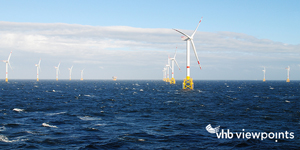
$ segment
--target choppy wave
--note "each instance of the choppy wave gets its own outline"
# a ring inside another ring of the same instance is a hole
[[[0,149],[135,149],[246,149],[257,149],[261,148],[278,149],[300,149],[299,143],[300,131],[298,127],[300,123],[300,92],[299,82],[292,82],[288,83],[277,81],[262,82],[254,81],[194,81],[194,91],[181,90],[182,80],[173,85],[160,81],[86,81],[82,82],[76,81],[24,81],[20,81],[7,84],[0,82],[1,89],[0,94]],[[215,134],[210,133],[205,129],[209,123],[214,127],[220,126],[219,133],[223,129],[229,129],[233,132],[245,129],[245,133],[264,130],[268,132],[291,131],[295,132],[295,139],[275,140],[244,140],[235,138],[223,140],[217,138]]]
[[[45,115],[47,115],[51,116],[56,115],[65,114],[67,112],[61,112],[57,113],[49,113]]]
[[[21,141],[25,141],[29,139],[23,139],[19,140],[21,139],[13,140],[9,140],[6,136],[2,135],[0,135],[0,140],[1,142],[10,143]]]
[[[24,109],[14,108],[13,111],[21,112],[25,110]]]
[[[84,116],[78,116],[79,119],[87,121],[100,120],[102,119],[98,117]]]
[[[57,126],[46,124],[48,123],[43,123],[42,126],[46,127],[55,128],[59,128]]]

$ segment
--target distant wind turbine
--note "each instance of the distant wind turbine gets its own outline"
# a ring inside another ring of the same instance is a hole
[[[287,69],[287,78],[286,82],[290,82],[289,75],[290,70],[290,66],[289,66],[285,69]]]
[[[58,77],[60,62],[57,67],[54,66],[56,70],[56,81],[58,81]]]
[[[39,72],[41,69],[40,65],[41,61],[41,59],[40,59],[38,64],[35,64],[35,65],[37,68],[37,81],[39,81]]]
[[[264,75],[263,82],[267,81],[265,80],[265,76],[266,70],[264,66],[264,70],[262,70]]]
[[[81,79],[79,80],[83,80],[83,73],[84,69],[82,70],[81,71]]]
[[[166,81],[166,70],[167,70],[165,66],[163,70],[162,69],[163,73],[163,81]]]
[[[170,59],[168,55],[168,64],[166,66],[166,82],[170,82],[169,73],[170,72],[169,69],[171,68],[170,65]]]
[[[11,51],[7,60],[3,60],[4,63],[6,63],[6,77],[5,82],[8,82],[8,64],[10,67],[12,71],[12,68],[9,61],[12,53],[12,51]]]
[[[180,33],[185,36],[183,36],[181,37],[183,41],[186,41],[186,50],[187,48],[186,55],[186,66],[187,64],[186,72],[186,78],[184,80],[183,85],[183,89],[189,89],[193,90],[194,86],[193,80],[190,76],[190,44],[191,42],[194,52],[195,56],[197,60],[198,64],[201,70],[201,67],[200,62],[198,58],[198,57],[194,43],[193,38],[201,22],[203,17],[202,17],[198,24],[198,25],[191,36],[188,35],[183,32],[176,29],[173,29],[176,31]]]
[[[170,59],[172,62],[172,68],[171,69],[172,73],[172,77],[170,81],[170,84],[175,84],[176,82],[174,76],[174,62],[175,62],[180,71],[181,71],[181,70],[175,58],[176,56],[176,52],[175,50],[175,54],[173,58],[170,58]]]
[[[69,72],[69,80],[71,80],[72,69],[73,67],[72,65],[71,68],[68,68]]]

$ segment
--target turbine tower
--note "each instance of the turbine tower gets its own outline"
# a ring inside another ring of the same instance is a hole
[[[60,62],[57,67],[54,66],[56,70],[56,81],[58,81],[58,77]]]
[[[163,70],[162,69],[163,73],[163,81],[166,81],[166,70],[167,70],[165,66]]]
[[[4,63],[6,63],[6,77],[5,82],[8,82],[8,65],[9,65],[12,71],[12,68],[9,62],[12,52],[13,51],[11,51],[7,60],[3,60]]]
[[[73,66],[70,68],[68,68],[69,72],[69,79],[71,82],[71,78],[72,70]]]
[[[264,75],[263,82],[267,81],[265,80],[265,76],[266,70],[264,66],[264,70],[262,70]]]
[[[37,68],[37,81],[39,81],[39,71],[42,69],[40,67],[41,59],[40,59],[38,64],[35,64],[35,65]]]
[[[188,89],[193,90],[194,86],[193,80],[190,76],[190,44],[191,42],[194,52],[195,56],[197,60],[198,64],[201,70],[201,67],[200,62],[198,58],[198,57],[194,43],[193,38],[201,22],[203,17],[202,17],[198,24],[198,25],[191,36],[188,35],[183,32],[176,29],[173,29],[176,31],[180,33],[185,36],[183,36],[181,37],[183,41],[186,41],[186,50],[187,48],[186,55],[186,66],[187,64],[186,73],[186,77],[183,82],[183,89]]]
[[[290,82],[289,75],[290,70],[290,66],[289,66],[285,69],[287,69],[287,78],[286,82]]]
[[[176,56],[176,52],[175,50],[175,54],[173,58],[170,58],[170,59],[172,62],[172,68],[171,69],[172,73],[172,77],[170,81],[170,84],[175,84],[176,82],[174,76],[174,62],[175,62],[180,71],[181,71],[181,70],[175,58]]]
[[[166,66],[166,82],[170,82],[169,73],[170,72],[169,69],[170,67],[171,69],[170,64],[170,59],[168,55],[168,64]]]
[[[82,70],[81,71],[81,79],[79,80],[83,80],[83,73],[84,69]]]

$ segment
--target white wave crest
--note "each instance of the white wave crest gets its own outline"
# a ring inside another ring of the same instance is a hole
[[[51,113],[45,114],[49,116],[50,116],[62,114],[67,113],[65,112],[61,112],[57,113]]]
[[[8,143],[16,142],[20,140],[9,140],[6,136],[2,135],[0,135],[0,141]]]
[[[46,123],[41,124],[45,127],[58,128],[57,126],[50,125]]]
[[[103,120],[101,118],[88,116],[83,116],[85,117],[81,116],[78,116],[79,119],[87,121],[96,120]]]
[[[13,111],[15,111],[19,112],[24,111],[24,109],[14,108]]]

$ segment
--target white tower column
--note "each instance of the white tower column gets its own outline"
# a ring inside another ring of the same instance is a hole
[[[39,67],[37,67],[37,81],[39,81]]]
[[[187,47],[186,56],[186,66],[187,64],[186,72],[186,76],[189,77],[190,77],[190,40],[187,40],[186,43]]]
[[[6,80],[4,81],[8,82],[8,63],[6,61]]]
[[[171,69],[172,73],[172,80],[174,77],[174,59],[172,59],[172,71]]]
[[[56,69],[56,81],[58,81],[58,69]]]

